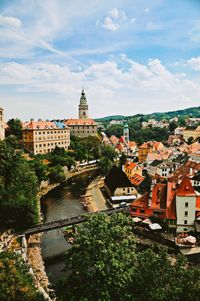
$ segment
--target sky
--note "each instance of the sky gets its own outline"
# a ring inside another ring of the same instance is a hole
[[[89,115],[93,118],[111,115],[133,115],[139,113],[162,112],[196,106],[200,106],[200,0],[72,0],[0,0],[0,107],[4,108],[6,120],[10,118],[19,118],[25,121],[31,118],[51,119],[78,118],[78,106],[82,87],[84,87],[89,105]]]

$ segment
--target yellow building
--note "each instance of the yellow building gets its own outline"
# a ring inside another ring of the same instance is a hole
[[[5,128],[4,119],[3,110],[4,109],[0,108],[0,140],[3,140],[5,137]]]
[[[143,143],[138,149],[138,162],[141,163],[145,162],[147,158],[149,151],[150,153],[150,147],[149,149],[148,143]]]
[[[50,152],[55,149],[56,146],[61,147],[68,149],[70,142],[70,129],[62,123],[46,121],[38,120],[40,121],[34,121],[32,120],[23,124],[23,144],[26,150],[34,154],[34,155],[39,154],[44,154]]]
[[[142,169],[137,163],[131,162],[126,162],[126,164],[124,166],[124,171],[129,179],[133,179],[132,178],[135,174],[142,175]]]
[[[89,136],[95,136],[97,133],[97,124],[93,119],[89,119],[88,116],[88,106],[87,101],[84,90],[82,90],[80,99],[79,108],[79,119],[70,119],[65,122],[65,123],[70,129],[70,134],[73,136],[81,137],[81,138]]]
[[[183,130],[183,137],[185,141],[189,141],[188,140],[191,136],[193,139],[194,140],[195,140],[200,137],[200,125],[196,127],[188,127]]]

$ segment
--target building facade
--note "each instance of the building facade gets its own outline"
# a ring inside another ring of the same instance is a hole
[[[30,122],[26,122],[23,126],[23,144],[25,148],[28,152],[35,154],[33,155],[40,154],[44,154],[50,152],[54,150],[56,146],[61,147],[68,149],[70,142],[70,130],[67,126],[63,124],[58,122],[42,121],[43,120],[35,121],[31,120]]]
[[[88,108],[87,99],[84,90],[82,90],[80,99],[79,108],[79,119],[67,119],[69,120],[65,121],[65,125],[70,128],[70,132],[71,136],[74,136],[82,138],[90,136],[94,136],[97,135],[97,124],[93,119],[89,119],[88,116]]]
[[[3,110],[4,109],[0,108],[0,140],[3,140],[5,137],[5,128],[4,117]]]
[[[79,108],[79,119],[88,119],[88,108],[87,99],[83,88],[82,90],[80,99]]]

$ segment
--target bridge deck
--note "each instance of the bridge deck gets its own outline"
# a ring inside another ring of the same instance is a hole
[[[118,208],[113,208],[100,211],[96,212],[87,213],[79,215],[80,216],[75,216],[60,220],[57,220],[45,223],[38,224],[28,229],[27,229],[21,233],[20,234],[30,235],[42,232],[44,232],[56,229],[66,227],[64,226],[69,226],[81,223],[86,221],[87,217],[87,216],[92,215],[98,213],[105,213],[109,215],[120,212],[128,211],[128,207],[122,207]]]

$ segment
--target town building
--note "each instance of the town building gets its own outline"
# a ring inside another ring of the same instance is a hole
[[[124,171],[129,179],[131,179],[135,174],[142,175],[142,169],[137,163],[133,162],[127,161],[125,165],[124,166]]]
[[[25,149],[29,152],[35,154],[33,155],[39,154],[43,154],[48,153],[54,150],[56,146],[61,147],[68,149],[70,142],[70,130],[67,126],[62,123],[58,122],[44,121],[40,120],[36,121],[32,120],[23,124],[23,132],[22,130],[23,138],[23,144]]]
[[[113,166],[113,167],[110,171],[106,177],[104,181],[104,186],[110,198],[109,199],[110,204],[114,207],[122,202],[124,202],[128,204],[130,203],[138,197],[138,193],[136,188],[135,187],[131,182],[126,175],[121,169],[116,166]]]
[[[4,109],[0,108],[0,140],[3,140],[5,137],[5,128],[4,117],[3,110]]]
[[[84,88],[81,93],[80,101],[79,106],[79,119],[69,119],[63,123],[70,128],[70,132],[71,136],[74,136],[82,138],[90,136],[94,136],[97,135],[97,124],[93,119],[89,119],[88,116],[88,108],[87,99],[84,90]]]
[[[154,216],[158,218],[164,219],[168,222],[169,231],[174,233],[194,231],[195,229],[195,222],[198,218],[200,214],[200,198],[194,189],[189,179],[186,175],[179,184],[177,181],[169,181],[165,184],[161,183],[156,183],[153,187],[150,193],[147,193],[141,197],[131,203],[130,210],[131,216],[135,217],[136,216],[143,218],[148,218]]]
[[[139,163],[143,163],[147,161],[149,161],[148,156],[151,154],[153,154],[154,159],[152,160],[151,161],[151,162],[156,159],[156,157],[160,156],[161,152],[163,152],[165,149],[164,144],[163,146],[162,142],[153,141],[149,141],[142,144],[138,149],[138,161]]]
[[[195,139],[200,138],[200,125],[198,126],[192,126],[186,127],[183,131],[183,139],[187,142],[191,136],[194,139],[192,140],[197,140]]]

